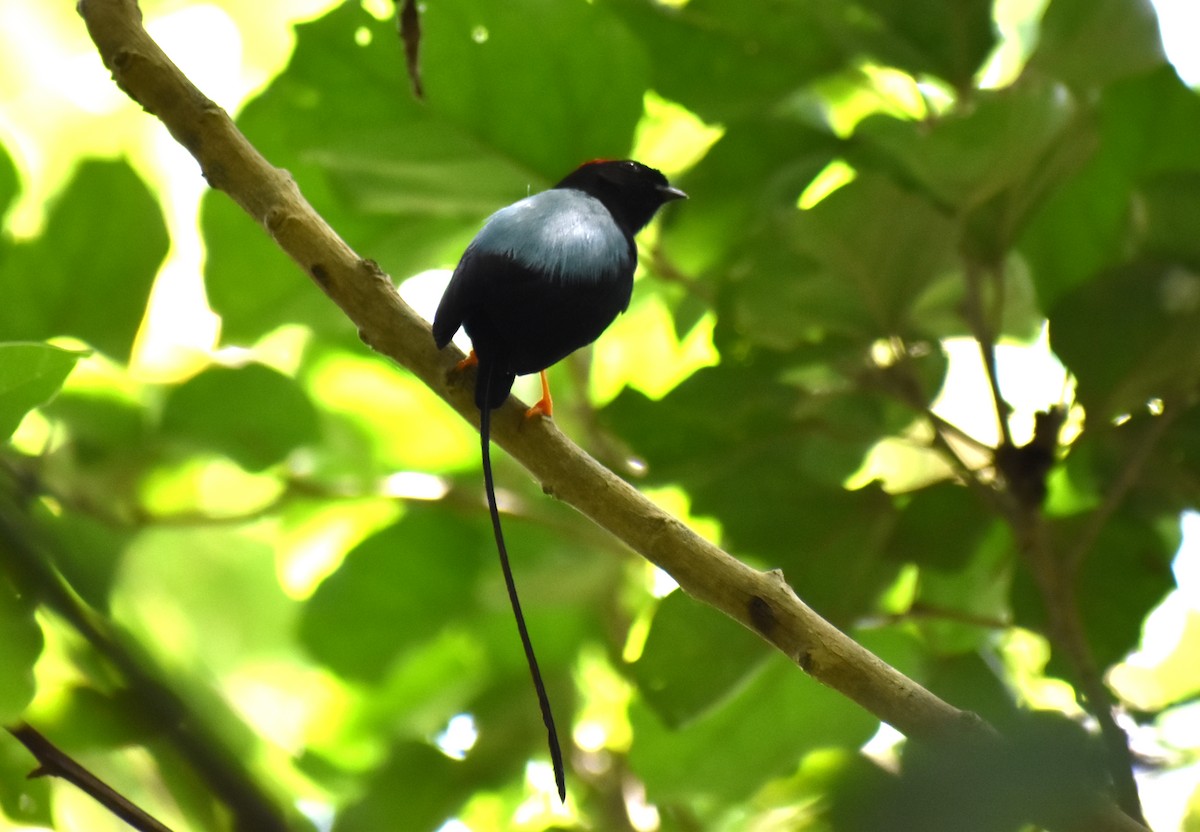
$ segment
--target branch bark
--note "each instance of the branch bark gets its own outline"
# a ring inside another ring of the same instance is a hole
[[[89,771],[26,722],[6,729],[15,738],[25,746],[38,762],[38,767],[28,777],[55,776],[70,782],[92,797],[114,815],[141,832],[171,832],[170,828],[164,825]]]
[[[492,416],[492,439],[540,480],[546,492],[571,505],[672,576],[687,593],[729,615],[768,641],[814,678],[845,695],[910,738],[934,744],[995,743],[1001,740],[981,718],[951,706],[879,659],[815,613],[797,597],[780,572],[755,570],[692,532],[574,444],[548,420],[525,420],[525,406],[511,399]],[[164,125],[195,156],[208,183],[237,202],[355,323],[364,343],[414,373],[471,424],[479,425],[469,378],[451,371],[463,356],[455,350],[437,351],[428,324],[400,299],[391,282],[373,261],[359,257],[304,199],[289,174],[266,161],[236,128],[228,115],[193,86],[145,32],[136,0],[80,0],[79,9],[106,65],[121,88]],[[1090,814],[1059,828],[1092,832],[1145,830],[1099,795]]]

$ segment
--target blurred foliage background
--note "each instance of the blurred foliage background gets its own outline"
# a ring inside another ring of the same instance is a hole
[[[0,593],[0,722],[27,722],[176,829],[227,830],[235,813],[262,818],[261,829],[404,830],[1016,830],[1028,827],[1013,805],[1070,813],[1070,785],[1135,779],[1154,828],[1200,830],[1200,559],[1194,551],[1200,484],[1200,102],[1162,46],[1200,36],[1186,5],[1137,0],[690,0],[430,0],[421,8],[424,102],[412,98],[391,2],[144,2],[150,32],[354,247],[397,278],[402,296],[429,315],[456,258],[488,212],[555,181],[585,158],[634,156],[661,168],[692,195],[642,236],[642,269],[631,309],[593,349],[557,367],[560,425],[587,449],[739,558],[782,571],[807,603],[936,693],[1008,730],[1038,767],[957,767],[922,752],[724,618],[673,591],[672,581],[552,500],[501,454],[496,462],[518,581],[551,696],[570,741],[569,803],[557,805],[535,703],[491,547],[473,431],[416,380],[364,348],[342,315],[222,193],[207,193],[192,161],[110,81],[71,6],[2,0],[0,62]],[[121,829],[122,825],[61,781],[26,780],[34,760],[6,733],[0,736],[0,828]]]

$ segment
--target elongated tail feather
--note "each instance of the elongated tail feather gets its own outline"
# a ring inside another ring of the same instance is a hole
[[[565,802],[565,770],[560,746],[551,708],[521,608],[503,536],[495,494],[490,454],[490,407],[483,406],[480,415],[480,428],[485,489],[496,543],[508,594],[539,703],[542,716],[548,735],[548,742],[557,789],[561,801]],[[481,362],[479,372],[487,375],[480,380],[483,386],[482,400],[487,402],[490,398],[493,377],[492,368]]]

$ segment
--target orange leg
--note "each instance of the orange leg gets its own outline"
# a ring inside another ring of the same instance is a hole
[[[472,349],[467,357],[460,361],[455,367],[455,371],[459,372],[478,364],[478,358],[474,349]]]
[[[542,370],[540,374],[542,389],[542,397],[538,402],[528,409],[525,415],[527,419],[540,415],[546,417],[552,417],[553,413],[553,404],[550,392],[546,371]]]

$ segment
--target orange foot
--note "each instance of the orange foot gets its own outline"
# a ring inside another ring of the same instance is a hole
[[[478,358],[474,349],[472,349],[467,357],[456,364],[455,371],[460,372],[468,368],[478,365]]]
[[[543,416],[549,418],[553,416],[553,404],[545,369],[540,374],[542,389],[542,396],[540,400],[527,410],[525,415],[526,419],[530,419],[536,416]]]

